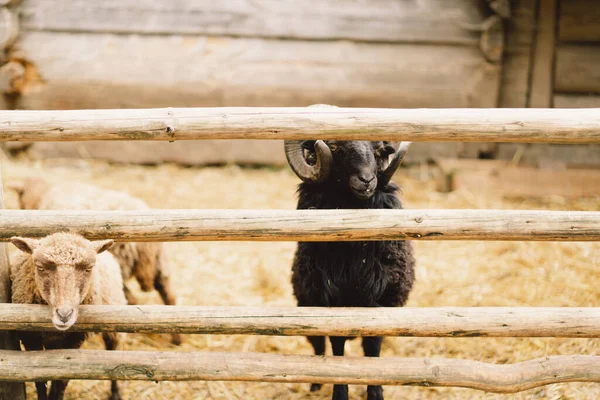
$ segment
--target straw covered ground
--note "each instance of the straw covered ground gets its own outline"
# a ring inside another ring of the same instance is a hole
[[[600,306],[600,243],[486,242],[428,241],[415,243],[418,262],[417,282],[408,302],[412,306]],[[235,166],[198,168],[185,168],[173,165],[151,166],[127,166],[80,160],[49,160],[41,162],[20,158],[2,160],[5,183],[36,175],[55,181],[77,179],[109,188],[124,190],[141,197],[155,208],[257,208],[294,209],[297,178],[287,169],[246,169]],[[207,242],[166,244],[179,305],[200,305],[295,306],[290,283],[290,269],[295,243]],[[405,338],[386,338],[382,356],[430,357],[449,357],[497,363],[511,363],[549,355],[600,354],[600,341],[583,339]],[[326,385],[317,394],[309,394],[309,384],[234,383],[226,382],[122,382],[125,399],[329,399],[332,386]],[[406,208],[496,208],[600,210],[600,198],[570,201],[557,197],[538,199],[508,199],[497,193],[483,198],[474,193],[459,191],[447,194],[437,193],[433,180],[420,178],[423,174],[402,172],[395,177],[401,183]],[[311,354],[311,349],[303,337],[231,336],[186,336],[181,347],[172,346],[167,335],[137,335],[128,335],[124,349],[191,351],[249,351],[294,354]],[[539,399],[600,399],[600,385],[572,383],[554,385],[506,396],[465,389],[404,387],[385,387],[386,398],[435,399]],[[67,399],[106,399],[109,393],[109,383],[105,381],[72,381],[67,390]],[[160,303],[158,295],[141,293],[133,282],[128,282],[142,303]],[[347,355],[361,355],[359,341],[347,343]],[[365,398],[365,386],[350,388],[352,398]],[[7,208],[18,208],[15,195],[7,192]],[[95,338],[86,344],[85,348],[102,348],[101,340]],[[28,383],[29,398],[34,398],[34,386]]]

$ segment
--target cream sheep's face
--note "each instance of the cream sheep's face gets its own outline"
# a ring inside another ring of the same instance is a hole
[[[78,319],[78,307],[88,294],[92,283],[92,277],[97,255],[112,246],[113,240],[96,241],[92,242],[78,235],[66,233],[57,233],[38,240],[27,238],[14,237],[10,240],[16,247],[32,256],[35,267],[35,283],[41,297],[52,308],[52,321],[56,329],[63,331],[69,329]]]

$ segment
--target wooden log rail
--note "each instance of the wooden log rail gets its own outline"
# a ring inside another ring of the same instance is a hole
[[[600,143],[600,109],[375,109],[318,107],[300,108],[258,108],[186,108],[40,111],[0,111],[0,141],[70,141],[93,140],[161,140],[165,141],[203,139],[300,139],[448,141],[581,143]]]
[[[237,334],[299,336],[402,336],[429,337],[551,337],[600,338],[600,308],[552,307],[502,307],[380,308],[376,309],[356,308],[292,307],[286,308],[178,306],[150,305],[129,306],[81,306],[78,321],[70,330],[84,332],[173,333],[200,334]],[[48,305],[0,304],[0,330],[41,331],[54,331]]]
[[[462,387],[501,393],[513,393],[553,383],[568,382],[600,382],[600,356],[557,356],[541,358],[514,364],[498,365],[467,360],[390,357],[386,358],[314,356],[248,353],[192,352],[101,351],[87,350],[58,350],[27,352],[0,350],[0,381],[40,381],[69,379],[175,381],[200,380],[271,382],[372,384],[377,385],[446,386]]]
[[[40,237],[58,231],[70,231],[77,232],[90,239],[113,238],[122,241],[337,241],[418,239],[429,240],[527,240],[600,241],[600,211],[550,211],[437,209],[417,210],[232,210],[159,210],[137,211],[74,211],[0,210],[0,239],[5,241],[14,235]]]

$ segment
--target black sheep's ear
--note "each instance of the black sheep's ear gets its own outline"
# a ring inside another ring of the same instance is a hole
[[[314,147],[316,142],[316,140],[305,140],[301,142],[301,146],[302,148],[310,151],[314,151]]]
[[[383,152],[382,150],[383,155],[389,155],[395,153],[395,151],[396,151],[394,147],[390,142],[386,141],[384,141],[383,144]]]

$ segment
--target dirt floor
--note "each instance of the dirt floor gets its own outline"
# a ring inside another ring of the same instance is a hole
[[[422,241],[415,243],[418,263],[416,285],[410,297],[408,306],[598,306],[600,302],[600,243]],[[82,160],[51,160],[42,162],[19,159],[3,159],[3,174],[5,183],[36,175],[52,181],[77,180],[91,182],[103,187],[125,190],[144,199],[155,208],[256,208],[293,209],[295,205],[295,187],[299,180],[287,169],[246,169],[234,166],[193,169],[169,165],[154,167],[113,165]],[[290,269],[295,243],[199,242],[166,244],[179,304],[196,305],[295,306],[290,281]],[[549,355],[600,354],[600,341],[583,339],[405,338],[385,338],[382,356],[431,357],[448,357],[498,363],[511,363]],[[330,399],[332,387],[326,384],[319,393],[310,394],[308,384],[238,383],[219,382],[122,382],[125,399]],[[403,186],[403,199],[407,208],[467,208],[600,210],[600,198],[571,201],[552,196],[541,199],[506,199],[499,194],[482,198],[476,193],[461,191],[445,194],[437,192],[427,170],[403,171],[395,177]],[[311,354],[311,349],[303,337],[231,336],[187,335],[181,348],[172,346],[167,335],[128,335],[124,349],[191,351],[250,351],[292,354]],[[385,387],[387,399],[600,399],[600,384],[571,383],[551,385],[514,395],[500,395],[465,389],[405,387]],[[104,381],[72,381],[67,390],[67,399],[106,399],[109,393],[109,383]],[[130,286],[142,303],[160,303],[158,295],[141,293],[132,280]],[[347,354],[362,356],[359,341],[352,341],[347,346]],[[365,398],[365,386],[350,387],[351,398]],[[17,208],[16,195],[7,192],[7,208]],[[102,348],[101,340],[95,338],[86,344],[85,348]],[[28,384],[29,399],[35,397],[33,384]]]

